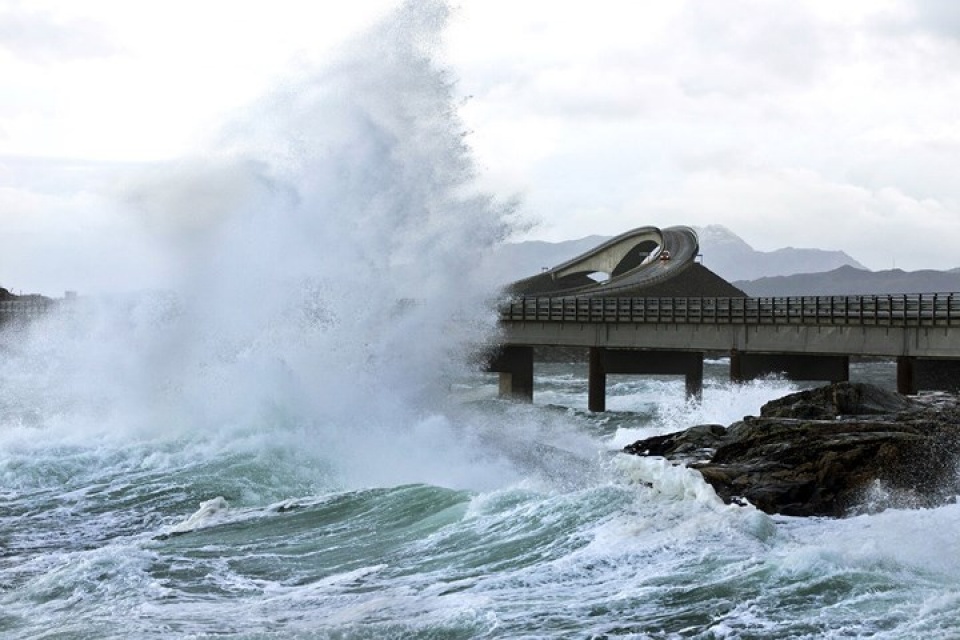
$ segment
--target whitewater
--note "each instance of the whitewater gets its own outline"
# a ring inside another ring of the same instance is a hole
[[[891,510],[839,520],[788,518],[722,503],[697,473],[658,459],[623,455],[618,450],[635,439],[703,423],[729,424],[798,386],[777,378],[733,386],[723,361],[707,361],[702,401],[686,401],[681,379],[610,376],[607,414],[586,412],[585,362],[538,363],[535,405],[498,400],[495,377],[478,372],[477,353],[495,339],[498,285],[488,269],[495,250],[521,222],[511,201],[481,191],[457,105],[455,79],[437,58],[449,10],[443,3],[410,3],[353,41],[322,69],[303,71],[225,126],[205,155],[144,171],[119,204],[139,220],[173,275],[165,290],[113,296],[82,296],[30,325],[0,330],[0,638],[958,638],[960,632],[960,505],[924,510]],[[857,363],[852,375],[867,382],[893,379],[887,363]]]

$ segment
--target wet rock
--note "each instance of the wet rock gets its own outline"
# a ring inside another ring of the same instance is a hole
[[[845,415],[852,416],[875,415],[897,413],[919,407],[917,403],[900,394],[868,384],[841,382],[815,389],[795,393],[767,403],[761,409],[761,416],[772,418],[827,419]]]
[[[727,429],[721,425],[699,425],[681,432],[647,438],[625,447],[624,451],[631,454],[650,456],[660,456],[691,463],[710,459],[727,434]]]
[[[952,501],[960,492],[957,469],[960,458],[960,404],[955,400],[928,405],[872,386],[840,383],[787,396],[764,406],[760,417],[748,417],[725,429],[716,425],[701,425],[682,432],[641,440],[625,448],[625,453],[662,456],[697,469],[725,502],[738,503],[745,499],[767,513],[803,516],[841,516],[888,507],[928,507]]]

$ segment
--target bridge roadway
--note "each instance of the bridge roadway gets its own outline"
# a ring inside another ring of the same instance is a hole
[[[615,373],[678,374],[686,376],[688,394],[699,394],[702,386],[703,357],[707,353],[725,353],[731,356],[731,379],[745,380],[776,372],[793,379],[838,381],[849,379],[849,356],[871,356],[897,359],[897,389],[903,393],[915,393],[921,389],[960,389],[960,293],[939,294],[738,298],[525,297],[506,302],[500,309],[499,348],[487,369],[501,373],[501,393],[531,400],[533,385],[533,346],[587,347],[590,351],[589,402],[591,410],[605,410],[605,375]]]

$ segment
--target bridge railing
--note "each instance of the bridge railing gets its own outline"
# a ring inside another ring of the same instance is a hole
[[[47,313],[54,303],[51,299],[37,298],[38,299],[16,300],[10,300],[0,301],[0,322],[7,320],[25,320],[39,317]]]
[[[514,299],[500,306],[500,320],[508,322],[651,323],[678,324],[764,324],[846,325],[908,327],[960,326],[960,293],[935,293],[931,294],[736,298],[708,298],[583,297],[523,297]]]

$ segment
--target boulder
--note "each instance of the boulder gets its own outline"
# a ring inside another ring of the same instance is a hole
[[[736,504],[745,500],[769,514],[838,517],[890,507],[930,507],[952,501],[960,492],[956,462],[960,459],[960,402],[926,404],[868,385],[839,383],[791,395],[763,406],[760,417],[748,417],[725,428],[714,425],[701,425],[682,432],[641,440],[625,447],[625,453],[662,456],[697,469],[723,500]]]
[[[723,441],[727,433],[727,429],[721,425],[712,424],[694,426],[684,431],[663,435],[650,437],[627,446],[624,450],[628,453],[647,456],[660,456],[689,463],[693,463],[708,460],[713,456],[717,448]]]
[[[903,395],[868,384],[844,382],[840,382],[811,390],[801,391],[767,403],[761,407],[760,416],[770,418],[827,419],[843,416],[856,416],[890,414],[902,412],[918,407],[917,403]]]

